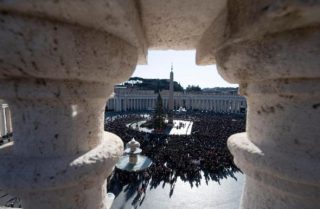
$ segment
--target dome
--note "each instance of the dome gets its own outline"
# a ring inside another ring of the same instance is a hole
[[[137,148],[140,148],[140,143],[133,138],[132,139],[130,142],[128,142],[126,147],[130,149],[130,150],[134,152]]]

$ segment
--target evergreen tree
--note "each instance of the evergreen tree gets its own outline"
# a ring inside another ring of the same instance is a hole
[[[192,86],[188,85],[186,89],[187,92],[200,92],[203,90],[198,86],[190,85]]]
[[[163,130],[161,129],[165,128],[165,112],[164,114],[162,99],[160,93],[158,93],[157,101],[156,103],[155,112],[153,117],[154,129],[157,130]]]

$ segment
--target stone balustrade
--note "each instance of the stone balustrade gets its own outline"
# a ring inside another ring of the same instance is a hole
[[[229,150],[233,153],[237,165],[246,175],[246,184],[244,190],[241,208],[246,209],[276,208],[281,209],[291,209],[295,208],[314,209],[319,207],[320,189],[320,154],[319,150],[320,138],[319,126],[320,122],[320,61],[319,57],[320,51],[320,20],[319,16],[320,6],[319,2],[311,1],[262,1],[254,3],[250,1],[232,1],[212,26],[216,28],[209,28],[199,45],[197,61],[201,63],[216,61],[218,65],[220,74],[228,81],[240,84],[240,93],[246,96],[248,105],[246,133],[237,134],[230,137],[228,141]]]
[[[247,132],[232,136],[229,140],[229,148],[234,155],[236,164],[244,171],[247,177],[241,208],[246,209],[270,208],[283,209],[317,209],[320,196],[319,138],[320,110],[320,60],[319,1],[284,0],[280,1],[224,0],[167,0],[163,1],[143,0],[139,1],[127,0],[30,1],[0,1],[0,97],[6,100],[11,108],[15,142],[0,147],[0,187],[21,198],[24,209],[53,208],[69,209],[100,208],[106,209],[108,204],[106,197],[106,179],[122,152],[123,146],[119,138],[112,134],[103,132],[103,112],[106,99],[112,92],[114,84],[126,80],[132,73],[137,63],[145,62],[147,49],[188,49],[197,48],[197,64],[217,64],[221,75],[228,81],[240,84],[241,93],[248,98]]]
[[[48,209],[61,208],[75,209],[86,208],[107,208],[108,203],[106,197],[106,179],[112,170],[123,149],[122,141],[115,135],[103,131],[103,120],[106,98],[112,93],[114,85],[127,79],[133,71],[138,57],[137,48],[125,41],[106,32],[65,22],[56,21],[46,17],[35,17],[26,15],[14,9],[0,13],[0,69],[0,97],[7,101],[12,111],[13,126],[15,130],[13,143],[8,144],[0,149],[0,187],[12,194],[20,197],[24,208],[44,208]]]

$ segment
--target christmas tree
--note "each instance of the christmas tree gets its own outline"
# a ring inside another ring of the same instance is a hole
[[[162,99],[160,94],[159,92],[157,99],[155,110],[154,116],[153,117],[153,121],[154,129],[157,130],[163,130],[165,127],[165,112],[164,114]]]

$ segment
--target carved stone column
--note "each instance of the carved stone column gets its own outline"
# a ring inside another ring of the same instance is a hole
[[[106,178],[112,170],[123,149],[122,141],[116,136],[103,130],[103,114],[106,98],[113,92],[113,85],[127,79],[133,71],[137,61],[137,49],[126,42],[106,32],[67,23],[48,18],[39,18],[8,11],[0,13],[0,97],[7,101],[12,111],[14,134],[14,142],[0,148],[0,188],[22,199],[23,208],[28,209],[89,209],[106,209],[108,204],[106,197]]]
[[[240,84],[240,93],[247,97],[248,108],[246,133],[236,134],[230,137],[227,144],[234,157],[234,161],[246,175],[246,182],[241,205],[241,209],[314,209],[319,208],[320,190],[320,151],[319,147],[320,141],[320,45],[320,8],[319,1],[248,1],[238,1],[229,1],[227,8],[216,20],[212,27],[206,32],[198,49],[198,62],[203,64],[216,61],[221,75],[228,81]]]

